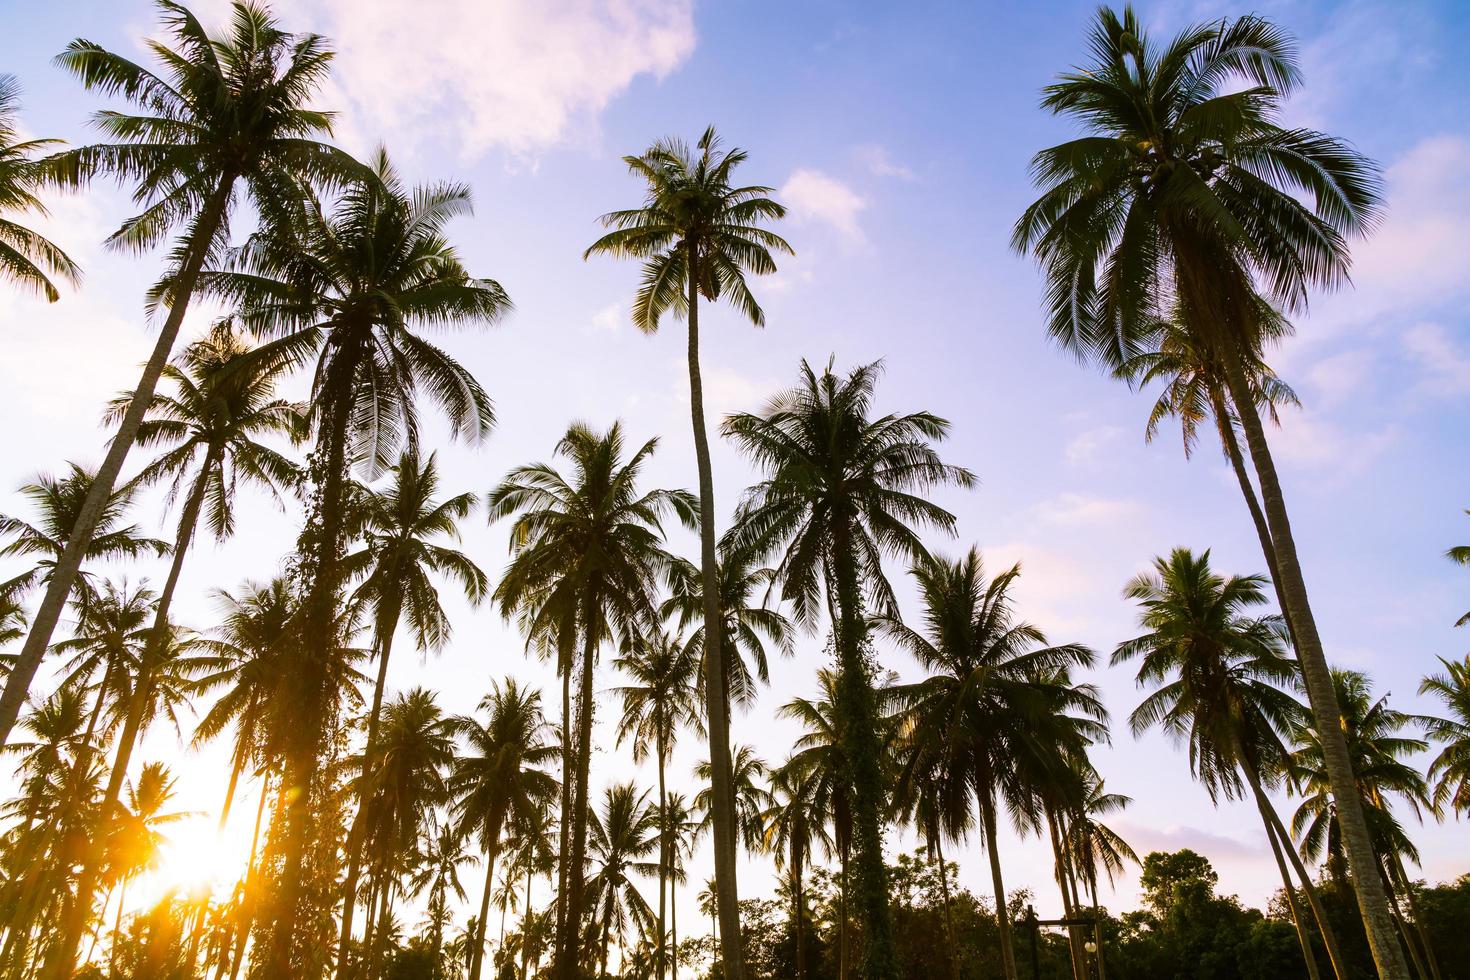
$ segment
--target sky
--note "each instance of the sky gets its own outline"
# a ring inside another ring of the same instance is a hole
[[[1010,225],[1035,194],[1026,174],[1029,156],[1075,131],[1037,108],[1040,88],[1084,58],[1090,3],[692,3],[688,0],[422,0],[412,5],[346,0],[280,0],[275,9],[287,28],[325,33],[339,53],[320,106],[338,110],[337,141],[360,155],[382,142],[410,181],[462,180],[474,187],[475,215],[450,226],[470,272],[501,281],[517,307],[501,325],[439,337],[495,398],[500,424],[483,446],[450,445],[437,421],[428,424],[449,491],[488,491],[512,466],[546,459],[570,421],[623,422],[630,440],[660,438],[646,486],[694,485],[682,326],[645,337],[628,322],[636,265],[581,257],[604,211],[636,205],[642,194],[620,159],[669,134],[693,141],[709,123],[751,155],[740,177],[772,186],[791,212],[780,229],[798,253],[752,285],[768,316],[761,331],[721,307],[704,313],[703,355],[709,419],[756,409],[795,378],[800,359],[847,368],[881,359],[880,410],[934,412],[953,422],[943,457],[978,474],[978,489],[936,493],[958,519],[958,537],[928,534],[930,547],[952,556],[976,544],[992,574],[1020,561],[1019,612],[1051,637],[1107,653],[1138,630],[1123,584],[1174,546],[1209,549],[1220,572],[1263,572],[1259,548],[1229,467],[1209,444],[1186,461],[1174,430],[1146,446],[1142,430],[1152,401],[1077,364],[1044,337],[1037,270],[1009,249]],[[1280,2],[1254,7],[1298,38],[1306,79],[1286,118],[1348,139],[1384,167],[1388,210],[1374,236],[1354,246],[1354,287],[1317,298],[1272,362],[1303,400],[1271,434],[1315,611],[1331,661],[1366,672],[1401,711],[1433,710],[1416,692],[1420,677],[1470,647],[1451,625],[1470,605],[1470,580],[1442,554],[1470,537],[1470,420],[1470,66],[1470,11],[1453,3]],[[0,471],[0,512],[29,513],[16,489],[39,473],[101,459],[103,400],[132,385],[153,341],[142,298],[161,258],[108,252],[99,243],[131,211],[127,194],[101,183],[84,195],[55,199],[43,227],[85,267],[86,282],[54,305],[0,290],[0,417],[8,421]],[[1108,788],[1135,801],[1113,824],[1138,851],[1192,847],[1215,862],[1223,892],[1260,905],[1279,884],[1254,807],[1211,800],[1189,776],[1186,754],[1157,733],[1132,738],[1125,719],[1141,698],[1127,669],[1092,671],[1114,720],[1114,743],[1095,754]],[[139,58],[156,21],[149,4],[119,0],[36,5],[8,0],[0,60],[23,84],[25,131],[84,143],[98,100],[49,61],[78,35]],[[401,638],[389,674],[390,693],[425,684],[448,712],[471,712],[493,680],[509,675],[553,690],[553,679],[496,611],[447,599],[456,632],[443,652],[422,658]],[[216,614],[209,591],[271,576],[294,541],[298,510],[244,491],[237,537],[195,546],[175,606],[183,622],[207,628]],[[168,760],[180,777],[179,807],[201,815],[180,825],[167,879],[223,872],[248,848],[248,814],[217,841],[212,829],[228,770],[220,748],[177,754],[179,734],[159,728],[139,755]],[[797,734],[775,709],[814,690],[821,636],[772,666],[772,684],[732,734],[775,765]],[[1041,915],[1060,911],[1047,845],[1003,829],[1000,842],[1008,889],[1030,888]],[[1467,872],[1463,824],[1418,824],[1405,812],[1431,882]],[[629,778],[654,782],[612,738],[615,698],[601,697],[593,789]],[[1155,34],[1252,9],[1235,4],[1155,2],[1138,9]],[[715,490],[722,521],[757,473],[729,444],[714,445]],[[478,515],[467,524],[463,547],[495,578],[508,560],[506,533]],[[990,894],[984,853],[976,840],[948,849],[967,888]],[[703,746],[686,736],[673,757],[673,784],[692,794]],[[174,518],[153,493],[134,512],[142,526],[170,537]],[[768,894],[772,876],[765,859],[743,862],[742,894]],[[1126,872],[1103,902],[1123,910],[1138,903],[1136,871]],[[889,568],[906,613],[916,611],[903,567]],[[917,664],[885,648],[883,665],[915,679]],[[197,335],[220,310],[200,304],[185,327]],[[161,581],[162,564],[109,570]],[[225,3],[196,4],[206,22],[219,20]],[[671,532],[671,547],[694,556],[694,539]],[[698,923],[690,887],[679,910]],[[916,844],[895,832],[890,850]],[[253,812],[253,787],[236,813]]]

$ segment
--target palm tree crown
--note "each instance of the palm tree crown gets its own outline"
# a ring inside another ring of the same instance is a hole
[[[46,216],[46,208],[36,194],[39,185],[45,181],[50,161],[34,159],[37,153],[55,147],[60,141],[49,139],[21,140],[17,120],[20,91],[14,75],[0,74],[0,275],[42,295],[51,303],[61,296],[52,278],[74,285],[80,281],[80,269],[62,250],[43,235],[6,217],[7,213],[29,213]]]

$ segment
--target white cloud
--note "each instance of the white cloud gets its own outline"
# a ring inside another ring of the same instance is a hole
[[[1069,464],[1078,465],[1089,463],[1099,459],[1109,450],[1117,445],[1124,432],[1121,427],[1108,425],[1085,430],[1070,439],[1064,448],[1064,457]]]
[[[1358,349],[1342,352],[1319,361],[1306,371],[1305,378],[1315,391],[1313,403],[1326,407],[1340,404],[1359,393],[1362,386],[1369,376],[1375,358],[1371,351]]]
[[[1309,407],[1284,419],[1281,427],[1267,433],[1273,453],[1277,461],[1340,479],[1363,472],[1396,443],[1400,434],[1397,425],[1390,424],[1369,432],[1351,432]]]
[[[613,302],[598,310],[591,318],[591,326],[594,331],[600,333],[617,333],[628,318],[628,314],[623,304],[617,302]]]
[[[867,206],[867,201],[844,183],[820,171],[802,168],[795,171],[781,188],[779,198],[789,209],[793,218],[798,221],[815,221],[829,225],[850,241],[859,242],[863,240],[863,233],[858,221],[859,215]]]
[[[350,111],[349,128],[355,132],[367,130],[374,141],[386,135],[427,137],[456,147],[468,158],[497,146],[524,157],[559,143],[643,75],[663,78],[689,58],[696,42],[691,0],[561,0],[551,4],[536,0],[422,0],[408,5],[360,3],[355,0],[311,0],[319,23],[311,25],[331,37],[338,54],[334,63],[336,107]]]
[[[1112,526],[1123,520],[1137,515],[1142,510],[1138,501],[1127,499],[1112,499],[1068,492],[1034,505],[1032,512],[1038,521],[1049,524],[1065,526]]]
[[[892,159],[886,147],[878,144],[866,144],[857,148],[856,154],[873,175],[880,177],[895,178],[907,181],[915,181],[918,177],[911,168]]]
[[[1423,376],[1416,389],[1421,393],[1438,397],[1451,397],[1470,393],[1470,354],[1451,337],[1448,331],[1438,324],[1426,322],[1413,326],[1402,335],[1401,341],[1406,356],[1421,368]]]

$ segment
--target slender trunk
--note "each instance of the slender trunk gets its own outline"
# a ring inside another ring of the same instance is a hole
[[[666,749],[661,730],[656,747],[660,821],[658,901],[656,960],[655,973],[658,980],[663,980],[666,970],[666,886],[669,874],[668,820],[665,766]]]
[[[488,914],[492,894],[494,869],[499,847],[499,839],[504,819],[504,813],[498,810],[489,816],[486,831],[487,846],[486,853],[486,875],[479,916],[476,925],[474,944],[471,953],[469,980],[480,980],[482,969]]]
[[[260,796],[252,834],[252,842],[244,877],[241,884],[240,901],[237,911],[238,920],[234,925],[233,941],[229,943],[224,957],[214,980],[219,980],[223,976],[226,960],[229,964],[230,980],[234,980],[238,975],[251,922],[254,899],[253,888],[256,871],[256,860],[264,811],[269,794],[270,775],[268,770],[263,777]]]
[[[1314,719],[1354,881],[1359,906],[1375,964],[1383,980],[1408,980],[1408,969],[1396,939],[1386,896],[1375,872],[1377,864],[1342,727],[1331,674],[1310,605],[1281,488],[1263,428],[1238,358],[1225,358],[1232,398],[1238,408],[1250,455],[1256,470],[1271,540],[1276,554],[1282,597],[1296,636],[1297,654]]]
[[[588,788],[593,717],[593,683],[597,642],[592,617],[587,618],[577,704],[578,715],[576,788],[573,803],[573,832],[567,873],[568,895],[565,932],[554,972],[558,980],[576,980],[581,960],[582,930],[581,918],[585,899],[585,860],[588,819]]]
[[[1048,808],[1046,818],[1050,840],[1053,851],[1055,872],[1054,876],[1062,896],[1064,918],[1071,919],[1075,917],[1076,904],[1068,887],[1062,838],[1059,833],[1055,814]],[[1067,926],[1067,931],[1069,954],[1074,980],[1086,980],[1086,973],[1084,953],[1080,946],[1074,926]]]
[[[600,952],[600,970],[599,977],[605,979],[608,975],[607,971],[608,955],[610,943],[610,927],[612,915],[612,911],[610,907],[605,911]],[[610,895],[608,901],[610,906],[612,900]]]
[[[985,841],[991,872],[1003,969],[1006,980],[1018,980],[1011,937],[1011,929],[997,841],[994,789],[987,776],[982,781],[980,806]]]
[[[701,570],[704,614],[704,684],[711,768],[711,808],[717,908],[724,950],[724,980],[745,980],[744,952],[739,920],[733,780],[730,746],[728,709],[723,696],[724,684],[723,618],[720,606],[719,577],[716,548],[716,513],[711,462],[705,419],[699,352],[699,329],[698,252],[693,243],[686,242],[688,302],[688,361],[692,426],[698,472],[700,511]]]
[[[946,941],[948,945],[951,979],[957,980],[959,973],[959,965],[951,895],[948,883],[947,869],[942,848],[942,835],[936,832],[932,837],[938,862],[942,901],[944,906]]]
[[[1089,886],[1091,894],[1094,917],[1096,956],[1098,975],[1098,980],[1106,980],[1105,956],[1102,932],[1102,919],[1098,895],[1095,866],[1089,873]]]
[[[670,893],[670,904],[671,952],[670,962],[671,970],[671,980],[678,980],[678,961],[679,957],[677,933],[677,876],[672,873],[673,862],[671,860]]]
[[[888,874],[883,858],[882,814],[884,807],[884,784],[880,766],[882,751],[875,698],[863,642],[862,604],[850,526],[840,520],[835,527],[832,544],[832,565],[837,586],[839,674],[836,711],[852,799],[858,909],[863,929],[861,973],[865,980],[891,980],[899,975],[894,949],[892,921],[888,898]]]
[[[365,825],[361,818],[365,801],[360,800],[358,813],[353,821],[347,845],[349,865],[342,888],[343,911],[338,944],[340,952],[338,959],[337,980],[343,980],[347,977],[350,963],[350,946],[356,902],[356,892],[361,871],[362,835],[365,831]],[[401,612],[401,603],[390,600],[390,608],[379,618],[377,642],[379,665],[363,754],[364,760],[364,776],[372,772],[376,762],[376,746],[388,666],[394,637]]]
[[[116,963],[118,947],[122,935],[121,928],[125,906],[127,880],[125,876],[120,883],[119,890],[119,901],[113,931],[111,944],[109,949],[108,972],[109,976],[116,976]]]
[[[532,883],[533,879],[532,862],[528,861],[527,865],[525,903],[520,926],[522,950],[522,957],[521,980],[527,980],[529,973],[531,942],[530,931],[532,923]]]
[[[366,977],[370,980],[376,980],[380,975],[381,954],[387,942],[391,940],[391,916],[392,894],[394,887],[394,876],[389,861],[384,861],[381,875],[382,879],[378,887],[378,909],[375,916],[375,928],[374,941],[367,950],[367,966]]]
[[[1409,880],[1400,856],[1396,853],[1390,856],[1399,886],[1406,896],[1415,925],[1431,975],[1434,980],[1442,980],[1437,958],[1430,940],[1424,917],[1420,909],[1413,885]]]
[[[804,843],[802,839],[804,826],[791,833],[791,868],[796,948],[796,964],[797,980],[806,980],[807,972],[805,938],[805,907],[803,887]]]
[[[1403,948],[1408,954],[1417,975],[1424,980],[1429,980],[1429,972],[1411,935],[1393,884],[1386,870],[1380,865],[1380,873],[1395,923],[1398,929]]]
[[[129,767],[132,751],[142,730],[154,696],[155,671],[169,644],[169,613],[202,506],[209,476],[221,459],[212,445],[208,450],[184,506],[179,523],[169,571],[157,603],[153,624],[146,638],[133,693],[100,810],[104,820],[109,820],[117,804]],[[92,846],[78,878],[75,894],[64,916],[58,940],[48,954],[49,974],[59,980],[71,976],[79,946],[94,901],[97,882],[106,858],[103,842],[100,838]]]
[[[564,649],[560,654],[562,681],[562,744],[561,815],[558,851],[555,929],[552,948],[553,976],[559,967],[567,924],[568,872],[572,814],[572,802],[574,791],[575,744],[572,729],[572,713],[570,689],[574,658]]]
[[[72,528],[68,530],[66,546],[50,576],[44,598],[33,619],[31,629],[0,696],[0,748],[6,743],[79,573],[80,567],[150,403],[180,330],[211,241],[222,225],[235,176],[227,173],[220,176],[219,182],[201,211],[170,302],[169,311],[127,409]]]
[[[237,752],[233,761],[230,775],[218,825],[218,830],[222,832],[227,825],[238,783],[245,761],[245,753]]]
[[[1283,847],[1267,814],[1262,810],[1261,815],[1271,849],[1284,885],[1290,912],[1303,954],[1306,969],[1310,980],[1319,980],[1319,971],[1296,891],[1282,851]],[[1285,846],[1290,847],[1291,843],[1287,842]]]
[[[1258,773],[1249,759],[1242,753],[1238,753],[1242,770],[1257,802],[1259,809],[1281,842],[1283,851],[1302,884],[1302,889],[1316,920],[1335,975],[1340,980],[1347,980],[1349,974],[1334,931],[1317,895],[1316,890],[1290,836],[1264,791]]]
[[[849,873],[849,857],[848,848],[844,845],[841,857],[841,871],[839,911],[840,919],[839,929],[838,976],[839,980],[847,980],[850,962],[849,949],[848,885]]]

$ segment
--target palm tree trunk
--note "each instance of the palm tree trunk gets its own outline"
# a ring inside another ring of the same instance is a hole
[[[560,961],[560,951],[564,941],[567,918],[568,872],[572,814],[572,803],[574,791],[575,747],[572,729],[572,713],[570,687],[573,664],[571,655],[564,649],[559,654],[562,682],[562,716],[561,735],[562,743],[561,813],[558,849],[555,931],[553,937],[552,962],[554,975]]]
[[[1310,980],[1319,980],[1319,972],[1314,953],[1302,914],[1298,897],[1282,852],[1283,845],[1279,840],[1268,816],[1263,810],[1261,815],[1271,849],[1282,879],[1294,925],[1304,957],[1304,962]],[[1288,842],[1285,846],[1293,846]]]
[[[720,599],[715,529],[716,518],[711,461],[705,419],[699,352],[699,328],[698,253],[692,242],[685,242],[688,298],[688,362],[692,424],[698,472],[700,508],[701,571],[704,613],[704,684],[711,768],[711,820],[713,836],[716,895],[724,953],[724,980],[745,980],[744,953],[739,921],[733,781],[730,750],[728,710],[724,699],[723,622]]]
[[[1408,980],[1408,970],[1394,932],[1386,895],[1375,871],[1377,864],[1342,727],[1330,670],[1310,606],[1280,483],[1259,417],[1238,357],[1224,358],[1232,399],[1238,408],[1250,455],[1256,470],[1271,541],[1275,552],[1285,613],[1295,632],[1298,658],[1322,746],[1324,760],[1354,880],[1354,888],[1375,964],[1383,980]]]
[[[578,722],[575,785],[573,804],[573,835],[569,858],[566,921],[554,971],[557,980],[577,980],[581,954],[582,933],[581,918],[585,897],[585,873],[590,755],[593,720],[593,682],[597,642],[595,629],[590,625],[594,620],[589,616],[585,632],[577,708]]]
[[[116,960],[118,947],[121,936],[121,926],[125,904],[127,884],[127,879],[124,875],[119,886],[119,901],[113,931],[111,944],[109,949],[108,972],[109,976],[116,976]]]
[[[862,974],[865,980],[891,980],[899,974],[894,948],[892,922],[888,898],[888,876],[882,850],[882,817],[885,795],[881,766],[882,746],[878,731],[879,724],[869,668],[864,657],[861,597],[850,528],[839,522],[834,531],[832,567],[837,581],[837,608],[840,621],[837,625],[839,666],[836,710],[852,796],[858,910],[863,925]]]
[[[391,907],[394,878],[389,861],[384,861],[382,872],[382,880],[378,887],[378,908],[375,918],[374,942],[368,947],[366,959],[366,977],[370,980],[376,980],[380,975],[381,954],[387,940],[391,923]]]
[[[983,782],[980,804],[985,843],[990,865],[995,902],[997,922],[1004,974],[1007,980],[1018,980],[1011,937],[1011,931],[996,834],[996,819],[994,793],[992,785],[986,777]]]
[[[1336,977],[1340,980],[1347,980],[1349,973],[1331,924],[1320,902],[1310,876],[1293,844],[1292,839],[1266,795],[1254,765],[1244,753],[1238,752],[1241,767],[1262,814],[1281,842],[1281,848],[1302,884],[1302,888],[1318,925]]]
[[[660,821],[658,901],[657,937],[655,974],[658,980],[664,980],[666,965],[666,886],[669,874],[668,821],[665,763],[666,750],[661,730],[656,747]]]
[[[82,562],[148,408],[180,330],[211,241],[220,229],[235,179],[232,173],[224,173],[199,214],[187,255],[177,275],[168,313],[128,407],[94,479],[73,527],[68,532],[66,546],[51,574],[43,601],[35,613],[31,629],[0,697],[0,748],[6,743],[79,573]]]
[[[124,728],[118,740],[115,758],[101,805],[102,819],[109,819],[117,804],[128,770],[132,751],[141,732],[154,694],[154,668],[169,641],[169,613],[202,506],[209,476],[219,460],[217,450],[210,446],[185,503],[177,530],[170,569],[157,603],[153,624],[147,636]],[[95,896],[96,884],[106,857],[100,837],[90,848],[56,943],[48,954],[51,974],[59,980],[70,976]]]
[[[1395,874],[1401,890],[1405,893],[1408,903],[1430,972],[1434,980],[1442,980],[1437,958],[1429,938],[1427,927],[1416,897],[1414,888],[1408,877],[1400,856],[1395,852],[1391,857]]]
[[[401,603],[393,602],[387,611],[379,616],[377,642],[379,665],[363,754],[365,774],[373,771],[376,759],[375,753],[388,665],[395,633],[401,613]],[[349,864],[342,888],[343,913],[338,944],[341,953],[338,958],[337,980],[345,980],[350,965],[349,942],[351,938],[356,901],[356,891],[361,871],[362,835],[365,831],[365,825],[361,818],[364,801],[360,800],[358,813],[353,821],[347,846]]]
[[[1403,947],[1409,956],[1415,971],[1422,980],[1430,980],[1430,974],[1410,931],[1394,886],[1385,863],[1380,866],[1380,872],[1396,925],[1400,935]]]
[[[237,788],[239,777],[243,769],[245,758],[244,754],[237,752],[234,758],[218,825],[218,830],[222,832],[226,827]]]
[[[488,914],[493,888],[493,875],[499,848],[499,839],[505,817],[504,813],[498,809],[489,815],[486,830],[486,875],[479,915],[476,924],[474,945],[472,949],[469,973],[469,980],[480,980],[481,975]]]
[[[932,837],[936,855],[938,859],[941,894],[944,907],[946,940],[948,945],[951,979],[957,980],[959,973],[959,964],[951,894],[949,889],[946,864],[942,848],[942,834],[937,832]]]
[[[671,969],[671,980],[678,980],[678,961],[679,957],[677,933],[677,877],[673,872],[673,863],[671,859],[670,888],[670,905],[671,951],[670,963]]]
[[[532,917],[532,896],[533,862],[527,861],[525,903],[520,925],[522,952],[521,980],[525,980],[529,977],[530,951],[531,947],[530,932]]]
[[[803,874],[804,856],[800,832],[796,831],[792,833],[791,846],[791,868],[795,927],[797,980],[806,980],[807,972],[805,934],[805,907],[803,885]]]
[[[255,899],[253,892],[254,878],[256,874],[256,861],[264,811],[269,794],[270,774],[268,769],[263,776],[260,796],[252,834],[252,842],[241,887],[241,898],[237,912],[238,920],[235,924],[234,937],[221,961],[215,980],[221,980],[227,961],[229,964],[230,980],[234,980],[238,975],[252,918],[251,913]]]
[[[1065,857],[1060,835],[1058,831],[1055,814],[1048,808],[1046,814],[1049,835],[1054,857],[1055,879],[1062,895],[1064,918],[1073,919],[1076,909],[1076,903],[1068,887]],[[1084,956],[1074,927],[1068,925],[1067,930],[1069,953],[1074,980],[1086,980],[1086,969]]]

